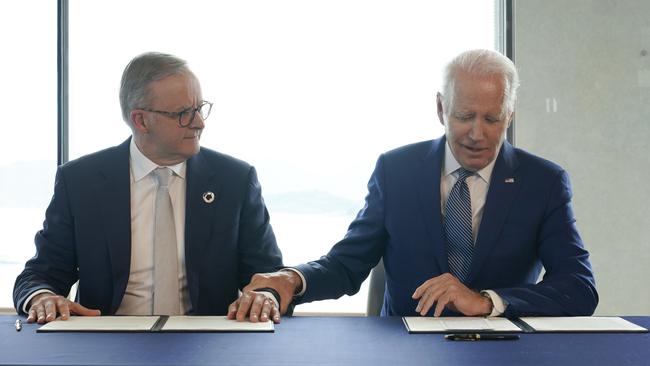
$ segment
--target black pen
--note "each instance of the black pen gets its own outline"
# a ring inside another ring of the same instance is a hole
[[[22,324],[20,319],[17,319],[15,322],[15,327],[16,331],[21,331],[22,327]]]
[[[491,340],[517,340],[520,338],[519,335],[511,334],[489,334],[467,333],[458,333],[456,334],[449,334],[445,335],[445,339],[453,341],[468,341]]]

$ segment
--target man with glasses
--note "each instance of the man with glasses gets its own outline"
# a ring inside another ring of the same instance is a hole
[[[174,315],[185,314],[208,315],[225,314],[229,303],[237,298],[239,289],[249,282],[253,273],[274,271],[282,267],[282,257],[274,236],[254,168],[242,161],[199,146],[199,140],[213,104],[203,99],[199,82],[183,60],[167,54],[147,53],[133,59],[124,70],[120,91],[121,115],[132,131],[132,136],[120,145],[75,160],[58,167],[53,198],[47,210],[43,229],[35,235],[36,255],[27,262],[14,287],[14,305],[19,313],[28,315],[28,322],[47,323],[59,316],[65,320],[71,315]],[[280,317],[276,305],[266,298],[258,298],[261,320]],[[66,297],[75,281],[79,281],[76,302],[69,301]]]

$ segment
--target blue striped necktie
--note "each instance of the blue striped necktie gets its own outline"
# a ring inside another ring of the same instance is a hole
[[[466,279],[470,270],[474,249],[472,229],[472,218],[471,201],[468,186],[465,179],[475,173],[462,168],[457,169],[458,179],[452,188],[446,203],[446,210],[444,222],[444,227],[447,240],[447,250],[449,267],[451,274],[455,276],[463,283]]]

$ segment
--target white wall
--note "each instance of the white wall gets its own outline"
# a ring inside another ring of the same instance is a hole
[[[575,212],[583,239],[591,253],[600,299],[597,315],[650,315],[650,19],[650,1],[642,0],[520,0],[515,2],[515,61],[519,69],[522,83],[516,112],[515,145],[559,163],[569,172],[573,183]]]

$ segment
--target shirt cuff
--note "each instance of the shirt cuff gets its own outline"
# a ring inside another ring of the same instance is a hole
[[[302,284],[302,288],[300,292],[294,295],[295,296],[301,296],[305,293],[307,286],[307,284],[304,275],[298,270],[294,268],[289,267],[285,267],[280,271],[291,271],[295,273],[300,277]]]
[[[23,303],[22,307],[22,311],[26,314],[28,314],[27,304],[29,304],[32,299],[37,295],[43,293],[48,293],[54,295],[55,295],[55,293],[48,289],[40,289],[36,291],[29,295]]]
[[[505,311],[506,307],[507,306],[505,302],[495,291],[491,290],[484,290],[480,292],[483,294],[487,294],[491,300],[493,305],[492,311],[489,315],[490,317],[494,317],[502,315]]]

